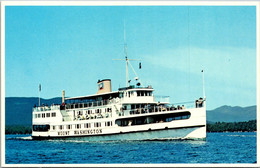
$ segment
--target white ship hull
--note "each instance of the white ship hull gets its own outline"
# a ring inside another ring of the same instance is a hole
[[[140,125],[130,126],[126,126],[122,127],[115,125],[111,127],[105,127],[93,128],[85,129],[87,128],[75,129],[51,130],[47,132],[33,132],[31,136],[35,139],[75,139],[87,141],[106,141],[129,140],[162,140],[185,139],[189,139],[202,140],[206,139],[206,109],[203,107],[199,108],[196,108],[180,110],[150,113],[141,115],[133,115],[130,117],[151,116],[157,116],[177,113],[178,114],[189,111],[190,115],[191,114],[189,119],[178,120],[174,120],[170,122],[156,123]],[[79,121],[62,122],[60,125],[63,124],[64,126],[74,124],[80,124],[82,125],[87,122],[84,120]],[[129,118],[129,116],[124,116],[116,118],[119,119]],[[107,120],[105,119],[99,119],[100,122]]]
[[[157,130],[134,132],[121,133],[113,134],[101,135],[103,134],[93,135],[69,136],[48,137],[42,136],[33,136],[34,139],[40,139],[38,140],[45,139],[51,139],[56,140],[54,139],[65,140],[74,140],[74,139],[86,141],[121,141],[142,140],[205,140],[206,138],[206,134],[205,136],[206,129],[205,125],[201,125],[199,126],[180,128],[167,129],[161,130]]]

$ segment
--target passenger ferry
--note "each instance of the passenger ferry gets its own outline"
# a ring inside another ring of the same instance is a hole
[[[205,96],[191,102],[176,104],[169,104],[169,97],[155,97],[153,86],[143,86],[138,77],[135,78],[136,84],[131,86],[128,77],[128,64],[136,74],[126,55],[125,59],[126,63],[126,87],[120,88],[116,91],[111,91],[111,79],[98,80],[97,85],[97,93],[92,95],[73,97],[65,97],[65,91],[63,91],[62,98],[62,104],[56,104],[34,107],[32,115],[33,120],[32,139],[77,139],[89,141],[102,141],[125,140],[159,140],[182,139],[206,139],[206,105]]]

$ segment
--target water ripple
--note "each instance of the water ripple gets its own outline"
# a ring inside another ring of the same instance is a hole
[[[5,147],[6,155],[6,164],[63,164],[61,163],[69,164],[116,163],[234,163],[239,164],[250,163],[248,164],[256,163],[256,133],[207,133],[207,137],[206,141],[167,140],[163,141],[120,141],[98,142],[88,142],[80,140],[59,140],[37,141],[31,139],[31,136],[25,135],[6,135]]]

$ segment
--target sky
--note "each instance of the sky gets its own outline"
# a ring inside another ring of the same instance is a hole
[[[125,62],[112,59],[124,59],[124,41],[126,41],[128,58],[141,60],[143,68],[139,69],[139,61],[132,61],[131,63],[145,86],[150,85],[155,89],[155,95],[164,96],[170,96],[171,103],[192,101],[203,96],[203,83],[201,70],[204,69],[205,89],[207,104],[207,109],[214,109],[223,105],[238,106],[247,106],[256,105],[256,8],[252,6],[72,6],[6,6],[5,15],[5,97],[39,97],[39,83],[42,88],[40,96],[45,99],[62,96],[62,90],[65,90],[67,97],[83,96],[97,93],[97,80],[102,79],[112,79],[112,90],[116,91],[119,87],[125,87]],[[135,74],[129,70],[130,79],[134,80]],[[124,40],[124,24],[125,28],[126,40]]]

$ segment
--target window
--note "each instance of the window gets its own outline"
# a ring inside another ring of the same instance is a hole
[[[91,128],[90,123],[85,123],[84,126],[84,128],[90,128],[90,126]]]
[[[52,117],[56,117],[56,113],[52,113],[51,117],[52,115]]]
[[[152,115],[148,117],[143,116],[139,117],[135,117],[130,119],[118,119],[114,122],[119,126],[126,126],[137,125],[141,125],[155,123],[170,122],[176,120],[180,120],[189,119],[191,115],[189,111],[184,111],[186,112],[174,113],[162,115]],[[107,123],[106,122],[106,126],[110,125]],[[109,123],[111,124],[113,123]]]
[[[76,124],[76,129],[80,129],[81,128],[81,124]]]
[[[63,130],[64,128],[63,124],[62,126],[61,124],[59,127],[60,130]]]
[[[50,113],[46,113],[46,117],[50,117]]]
[[[41,116],[42,115],[38,114],[38,118],[41,118]]]
[[[137,91],[137,96],[141,96],[141,92],[139,91]]]
[[[119,97],[122,98],[123,98],[123,93],[121,93],[123,92],[119,93]]]
[[[79,115],[83,115],[83,111],[79,111],[78,113]]]
[[[123,110],[127,110],[127,106],[123,106]]]
[[[45,132],[49,131],[50,127],[50,125],[33,125],[33,131],[44,132]]]
[[[95,123],[94,122],[94,127],[101,127],[101,123],[99,122]]]
[[[45,118],[45,113],[42,113],[42,118]]]
[[[55,130],[57,128],[54,126],[52,126],[52,129]]]
[[[72,129],[72,125],[66,125],[66,129]]]
[[[182,116],[182,119],[187,119],[191,116],[189,115],[184,115],[186,116]]]
[[[166,122],[169,122],[175,119],[171,117],[170,118],[166,118]]]
[[[180,120],[181,118],[181,116],[177,116],[176,118],[175,116],[175,120]]]
[[[144,91],[141,91],[141,96],[144,96]]]
[[[34,114],[34,118],[37,118],[37,114]]]
[[[112,121],[108,121],[110,122],[106,122],[105,125],[106,126],[112,126]]]

